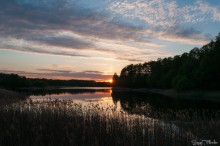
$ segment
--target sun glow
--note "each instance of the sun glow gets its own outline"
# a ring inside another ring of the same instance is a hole
[[[107,80],[106,81],[106,82],[113,83],[113,80],[111,79]]]

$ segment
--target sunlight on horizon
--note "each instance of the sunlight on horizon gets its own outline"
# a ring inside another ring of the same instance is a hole
[[[111,79],[107,79],[109,80],[105,80],[105,82],[112,83],[113,83],[113,80]]]

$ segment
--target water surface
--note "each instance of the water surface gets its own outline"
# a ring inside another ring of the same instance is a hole
[[[122,111],[127,113],[131,115],[141,115],[154,120],[160,122],[161,127],[169,127],[178,133],[174,136],[176,136],[185,134],[187,136],[192,134],[192,140],[196,139],[197,141],[204,140],[214,140],[220,142],[220,133],[218,129],[220,129],[220,103],[210,101],[186,100],[176,98],[172,98],[158,94],[137,92],[118,92],[114,91],[110,88],[94,87],[69,87],[65,88],[46,90],[32,90],[23,91],[30,99],[35,100],[40,100],[40,101],[49,99],[52,100],[58,99],[61,100],[71,100],[78,103],[85,105],[93,103],[94,104],[99,104],[99,106],[103,108],[110,107],[115,109],[118,111]],[[189,145],[193,143],[188,142]]]

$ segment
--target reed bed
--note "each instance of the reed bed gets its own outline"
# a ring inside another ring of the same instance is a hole
[[[191,140],[198,138],[194,133],[189,130],[185,130],[185,128],[178,127],[178,124],[172,123],[167,123],[163,121],[147,117],[136,113],[141,109],[135,111],[133,115],[127,113],[122,111],[117,111],[112,107],[104,109],[99,106],[99,104],[89,104],[85,106],[68,101],[62,101],[58,100],[52,101],[37,101],[35,102],[31,101],[23,102],[0,107],[0,146],[146,146],[183,146],[192,145]]]

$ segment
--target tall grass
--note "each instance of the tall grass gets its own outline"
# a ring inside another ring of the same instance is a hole
[[[175,146],[183,146],[192,145],[191,140],[197,138],[190,130],[186,130],[183,128],[179,128],[178,125],[171,123],[166,123],[162,121],[135,114],[131,115],[126,112],[117,111],[113,108],[102,109],[98,104],[92,104],[85,106],[68,101],[60,101],[56,100],[52,101],[35,102],[31,101],[24,103],[19,103],[0,107],[0,146],[118,146]],[[134,113],[137,113],[137,109]]]

